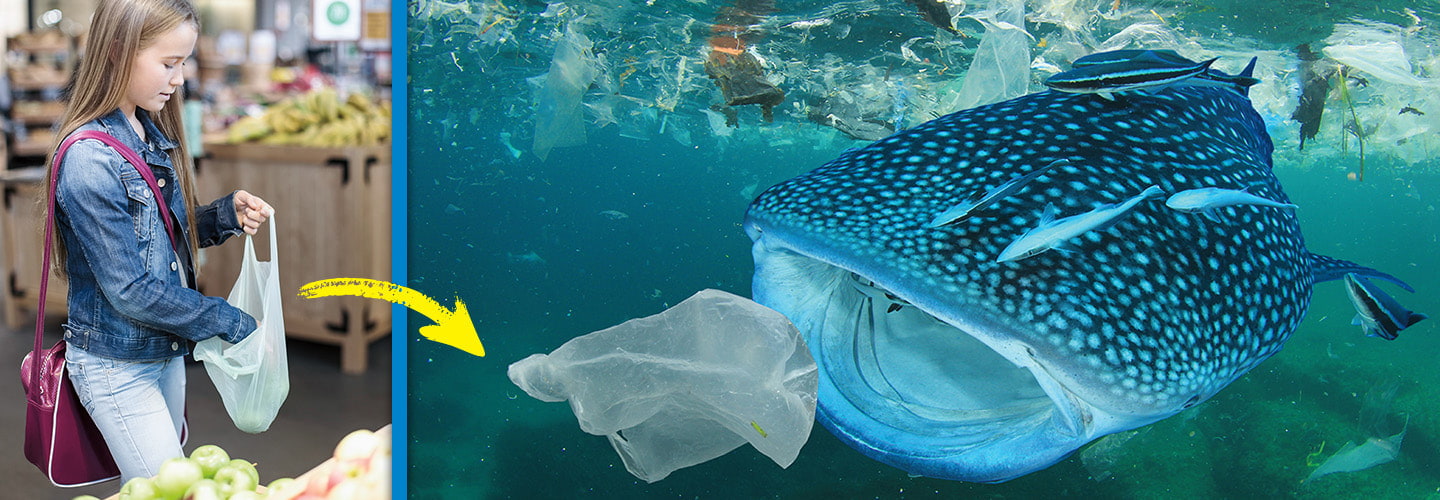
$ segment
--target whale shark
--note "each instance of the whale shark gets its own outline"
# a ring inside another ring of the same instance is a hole
[[[953,113],[891,135],[762,192],[748,208],[743,227],[752,241],[754,300],[787,316],[802,333],[819,369],[817,421],[860,453],[915,475],[974,482],[1003,482],[1049,467],[1096,438],[1154,423],[1203,402],[1278,351],[1306,314],[1314,284],[1352,274],[1400,281],[1354,262],[1308,253],[1294,210],[1237,210],[1216,223],[1151,203],[1139,204],[1112,225],[1071,239],[1066,252],[1044,252],[1022,260],[996,262],[1007,245],[1038,225],[1049,205],[1068,215],[1123,201],[1154,185],[1167,194],[1218,186],[1250,186],[1249,193],[1284,204],[1290,201],[1272,172],[1273,145],[1260,116],[1243,93],[1211,86],[1178,86],[1159,94],[1128,93],[1106,98],[1049,90]],[[1002,183],[1048,165],[1055,165],[1002,198],[987,201],[987,215],[937,226],[931,222],[960,200],[977,199]]]

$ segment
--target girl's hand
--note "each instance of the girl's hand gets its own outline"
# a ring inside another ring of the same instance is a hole
[[[234,204],[237,220],[245,232],[252,235],[256,234],[260,225],[273,215],[274,209],[262,199],[243,190],[238,190],[234,196]]]

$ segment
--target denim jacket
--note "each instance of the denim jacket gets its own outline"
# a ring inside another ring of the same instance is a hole
[[[148,138],[143,142],[119,109],[78,128],[105,131],[130,147],[149,164],[172,213],[177,231],[178,248],[172,245],[149,186],[132,165],[117,152],[96,139],[81,140],[71,145],[62,161],[57,188],[57,228],[69,252],[65,264],[69,276],[68,321],[64,326],[64,338],[72,345],[99,356],[134,361],[156,360],[189,354],[193,342],[216,336],[235,343],[256,329],[255,319],[219,298],[205,296],[194,289],[194,270],[188,246],[187,208],[168,152],[177,144],[160,132],[143,109],[136,110]],[[232,193],[206,206],[194,207],[200,246],[212,246],[242,232],[235,215]]]

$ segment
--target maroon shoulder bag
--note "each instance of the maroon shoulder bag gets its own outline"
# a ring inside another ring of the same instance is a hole
[[[152,190],[173,246],[177,243],[174,225],[166,202],[148,165],[139,155],[109,134],[98,131],[81,131],[73,134],[59,145],[52,161],[47,203],[42,274],[37,311],[33,352],[26,355],[21,366],[21,380],[26,394],[27,408],[24,449],[27,459],[38,467],[56,486],[73,487],[90,485],[119,477],[120,473],[100,432],[82,405],[69,379],[65,364],[66,343],[63,339],[49,349],[42,349],[46,295],[51,266],[57,182],[62,158],[68,148],[79,140],[97,139],[112,147],[137,169]]]

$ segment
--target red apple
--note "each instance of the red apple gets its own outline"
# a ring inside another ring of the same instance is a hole
[[[305,494],[323,497],[330,490],[330,483],[331,469],[334,465],[334,461],[328,461],[323,463],[314,470],[309,473],[308,483],[305,488]]]
[[[358,459],[368,458],[380,446],[381,440],[374,432],[365,429],[361,429],[352,432],[345,436],[336,446],[334,456],[337,460]]]
[[[327,500],[357,500],[363,497],[365,491],[360,480],[355,478],[349,478],[335,485],[327,494]]]
[[[272,481],[266,488],[267,500],[293,500],[305,493],[307,484],[300,482],[293,478],[280,478]]]

